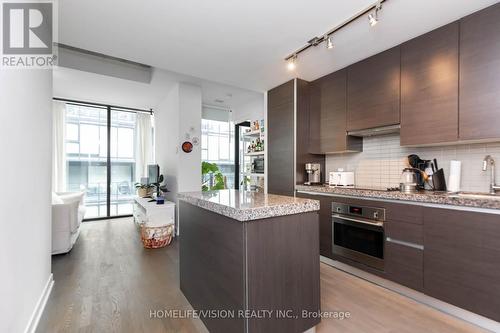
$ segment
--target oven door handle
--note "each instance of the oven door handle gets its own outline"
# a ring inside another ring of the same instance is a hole
[[[383,222],[372,222],[368,220],[352,218],[337,214],[335,214],[334,213],[333,218],[337,218],[343,220],[351,221],[352,222],[365,224],[374,226],[383,227]]]

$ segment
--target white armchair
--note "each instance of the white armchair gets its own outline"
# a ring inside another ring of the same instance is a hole
[[[53,193],[52,198],[52,254],[57,254],[66,253],[71,250],[79,235],[80,231],[80,226],[85,214],[84,198],[85,192],[65,192],[63,193]]]

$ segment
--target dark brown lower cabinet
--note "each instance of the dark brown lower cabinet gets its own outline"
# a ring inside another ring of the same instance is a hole
[[[331,205],[335,198],[331,197],[318,195],[310,195],[301,193],[297,193],[297,197],[311,199],[320,201],[319,224],[319,230],[320,252],[321,255],[328,258],[333,259],[332,248],[332,214]]]
[[[319,234],[321,255],[342,262],[424,293],[435,298],[500,322],[500,215],[447,209],[431,208],[416,205],[391,203],[342,197],[298,193],[296,196],[320,200],[320,229]],[[353,261],[333,255],[332,250],[332,231],[331,202],[339,202],[365,206],[386,208],[384,262],[384,271],[379,271]]]
[[[386,240],[385,245],[385,268],[386,278],[388,279],[419,291],[423,291],[423,260],[424,256],[423,247],[423,210],[421,206],[393,204],[386,204],[387,221],[384,223]]]
[[[424,257],[423,250],[400,243],[397,239],[394,241],[386,241],[385,248],[385,266],[386,278],[393,281],[408,287],[419,291],[423,291],[423,259]]]
[[[424,292],[429,295],[497,321],[500,320],[500,215],[442,209],[427,208],[424,214],[424,244],[425,248],[424,261]]]

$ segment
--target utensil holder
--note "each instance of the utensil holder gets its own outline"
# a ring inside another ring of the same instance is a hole
[[[432,176],[433,186],[435,191],[447,191],[446,181],[443,168],[438,170]]]

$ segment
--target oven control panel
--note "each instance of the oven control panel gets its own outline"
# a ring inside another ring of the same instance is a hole
[[[381,208],[362,206],[352,205],[341,203],[332,202],[332,213],[335,214],[361,217],[372,220],[381,221],[385,221],[386,216],[385,215],[385,209]]]

